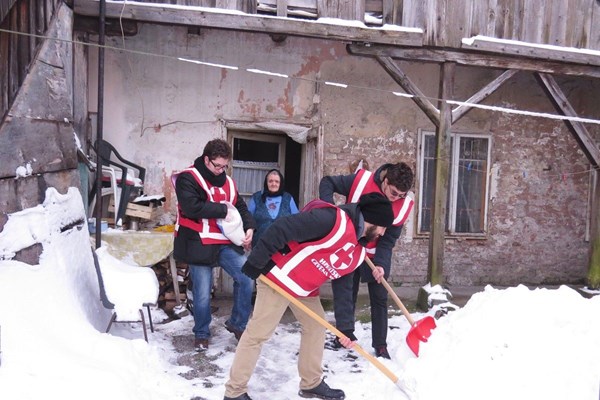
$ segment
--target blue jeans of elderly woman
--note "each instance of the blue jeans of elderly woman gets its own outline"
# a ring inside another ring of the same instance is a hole
[[[240,331],[245,330],[252,308],[251,300],[255,281],[242,273],[241,269],[246,260],[246,256],[237,252],[230,246],[222,245],[219,251],[218,263],[221,268],[232,277],[234,283],[233,304],[231,315],[226,324]],[[209,326],[212,318],[210,301],[213,278],[213,270],[211,266],[190,264],[190,278],[192,282],[194,327],[193,331],[196,339],[207,339],[211,336]]]

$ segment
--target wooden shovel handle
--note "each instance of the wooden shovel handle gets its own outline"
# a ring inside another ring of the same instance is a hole
[[[334,333],[338,338],[345,338],[346,336],[340,331],[297,299],[284,290],[264,275],[261,274],[258,279],[283,296],[293,304],[299,308],[324,327]],[[366,358],[370,362],[390,379],[393,383],[398,384],[398,380],[399,378],[376,358],[364,350],[358,343],[354,343],[353,349]]]
[[[400,309],[402,313],[408,321],[411,326],[416,322],[414,320],[409,312],[403,304],[400,299],[393,290],[387,281],[383,277],[381,282]],[[365,257],[365,260],[371,269],[374,270],[376,268],[372,261],[367,257]]]

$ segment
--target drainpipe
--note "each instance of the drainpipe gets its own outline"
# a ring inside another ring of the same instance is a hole
[[[103,136],[103,109],[104,87],[104,56],[105,34],[105,21],[106,5],[105,0],[100,0],[99,5],[99,38],[98,45],[98,88],[97,111],[97,126],[96,149],[99,150],[101,141]],[[95,245],[97,249],[101,246],[101,229],[102,223],[101,219],[102,209],[102,167],[99,153],[97,153],[96,180],[96,205],[95,216],[96,220],[95,239]]]

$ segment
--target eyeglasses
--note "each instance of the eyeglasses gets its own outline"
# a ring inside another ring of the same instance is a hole
[[[228,168],[228,164],[222,165],[215,163],[211,160],[208,161],[213,165],[213,166],[215,169],[220,170],[224,170]]]
[[[407,194],[407,192],[400,192],[396,190],[393,188],[392,187],[386,179],[386,185],[388,189],[391,196],[401,199],[404,198],[406,198]]]

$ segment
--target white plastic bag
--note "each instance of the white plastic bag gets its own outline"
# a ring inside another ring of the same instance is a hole
[[[224,236],[226,236],[234,245],[241,246],[243,241],[245,237],[245,233],[243,227],[243,222],[240,214],[238,210],[232,204],[228,202],[224,202],[227,206],[227,213],[226,217],[221,219],[217,219],[217,224]]]

